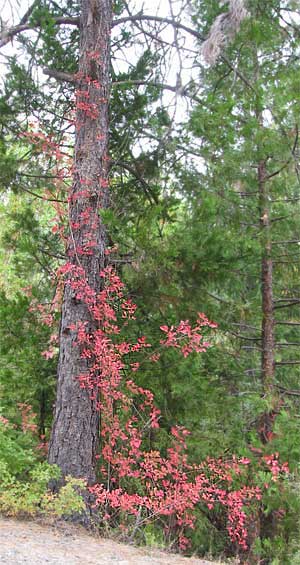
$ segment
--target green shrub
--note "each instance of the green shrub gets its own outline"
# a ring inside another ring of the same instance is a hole
[[[4,419],[0,423],[0,460],[1,470],[5,467],[7,471],[14,476],[26,475],[26,474],[38,460],[38,453],[35,453],[34,449],[36,441],[31,434],[19,430],[11,424],[7,423],[3,423]]]
[[[60,469],[55,465],[50,465],[47,463],[39,463],[31,470],[29,480],[25,482],[20,481],[10,474],[7,466],[2,462],[0,468],[2,479],[0,487],[0,511],[5,514],[12,516],[23,515],[32,516],[37,515],[56,516],[54,517],[68,516],[83,511],[85,508],[84,500],[78,491],[84,489],[85,485],[84,481],[70,477],[66,477],[66,483],[57,494],[53,494],[48,488],[49,481],[54,479],[56,480],[60,478]]]

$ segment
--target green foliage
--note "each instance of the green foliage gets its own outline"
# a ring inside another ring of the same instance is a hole
[[[67,475],[65,479],[66,484],[60,488],[59,493],[55,495],[48,493],[44,494],[41,504],[41,511],[47,515],[53,515],[56,517],[66,517],[81,513],[85,511],[86,507],[82,494],[86,486],[84,480],[75,478]],[[53,477],[50,477],[56,479],[59,477]]]
[[[0,488],[0,508],[3,513],[9,515],[16,515],[23,514],[34,515],[38,513],[47,490],[47,486],[50,479],[57,478],[60,474],[59,469],[51,466],[45,463],[39,463],[29,472],[28,481],[23,481],[16,479],[16,477],[6,472],[5,479]]]
[[[45,236],[49,218],[49,211],[41,208],[38,204],[29,206],[20,195],[10,194],[0,205],[0,217],[6,221],[1,223],[0,234],[1,247],[0,257],[0,351],[1,409],[6,416],[13,419],[17,417],[16,404],[24,402],[31,404],[39,418],[38,425],[40,434],[44,434],[49,423],[54,395],[55,357],[49,361],[42,354],[48,347],[50,336],[55,330],[43,324],[41,315],[36,307],[37,303],[51,303],[54,290],[50,277],[53,264],[50,259],[43,259],[42,252],[38,250],[39,245],[52,246],[53,238]]]
[[[154,548],[164,548],[165,546],[165,542],[163,534],[163,532],[153,524],[149,523],[144,526],[143,530],[143,534],[145,539],[145,543],[147,547]]]
[[[32,516],[43,515],[57,517],[68,516],[83,512],[86,507],[82,495],[86,485],[84,481],[70,477],[66,477],[65,482],[58,493],[54,494],[49,489],[49,482],[60,479],[62,471],[56,466],[40,461],[41,457],[38,447],[38,438],[32,430],[23,430],[16,424],[12,424],[5,418],[1,416],[0,425],[0,512],[9,515],[28,515]],[[29,420],[27,424],[32,427]]]
[[[36,446],[36,442],[30,433],[24,433],[17,429],[12,425],[5,425],[0,422],[0,461],[1,469],[3,469],[4,475],[13,476],[25,476],[30,470],[37,460],[37,455],[34,449]]]
[[[12,475],[8,471],[4,464],[0,463],[2,471],[4,475],[0,488],[0,511],[5,514],[11,516],[35,516],[44,515],[50,517],[66,517],[84,511],[85,507],[84,501],[78,490],[84,491],[85,485],[84,481],[70,477],[66,477],[66,484],[60,490],[58,494],[54,494],[48,490],[49,481],[60,479],[60,470],[57,466],[44,463],[39,463],[34,466],[30,472],[27,482],[18,480]]]

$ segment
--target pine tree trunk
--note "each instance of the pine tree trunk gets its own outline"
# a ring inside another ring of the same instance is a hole
[[[262,315],[262,359],[261,363],[262,373],[262,382],[265,395],[272,393],[274,385],[275,367],[275,350],[274,327],[273,281],[273,263],[271,254],[272,250],[271,233],[271,226],[269,204],[266,183],[266,170],[265,161],[261,161],[258,166],[258,181],[260,208],[261,240],[262,249],[261,270]]]
[[[267,173],[265,159],[258,162],[257,173],[257,177],[259,197],[259,208],[261,232],[261,296],[262,304],[261,345],[262,349],[261,360],[261,374],[263,395],[275,408],[265,412],[259,417],[257,424],[258,432],[262,443],[267,444],[272,436],[272,431],[274,423],[274,418],[277,413],[276,407],[277,401],[274,395],[275,363],[275,339],[274,330],[275,326],[273,294],[273,268],[272,251],[271,228],[270,209],[267,186]],[[257,564],[261,562],[260,555],[255,549],[255,542],[260,537],[264,537],[263,525],[261,519],[262,515],[258,509],[256,515],[252,517],[249,533],[248,541],[249,545],[249,551],[241,561],[242,563]]]
[[[106,234],[99,215],[99,209],[108,206],[108,190],[107,186],[108,166],[108,112],[110,56],[111,0],[81,0],[79,69],[76,88],[76,120],[74,170],[73,183],[69,199],[69,211],[70,237],[67,250],[70,263],[84,269],[87,281],[91,288],[97,291],[101,290],[101,280],[99,274],[105,264]],[[60,349],[56,403],[54,421],[49,449],[49,462],[59,465],[64,476],[68,474],[77,477],[85,477],[91,485],[96,479],[96,459],[99,437],[99,413],[96,408],[96,400],[91,400],[89,391],[80,388],[77,377],[88,369],[88,361],[81,358],[80,348],[74,344],[76,340],[76,331],[71,328],[79,322],[87,322],[91,333],[95,328],[95,322],[90,319],[85,303],[77,299],[70,285],[66,284],[64,291],[60,333]]]

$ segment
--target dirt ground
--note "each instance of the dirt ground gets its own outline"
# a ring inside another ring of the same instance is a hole
[[[21,521],[0,517],[0,563],[7,565],[45,565],[130,565],[213,565],[213,562],[194,558],[186,558],[147,548],[137,548],[133,546],[118,543],[113,540],[93,537],[80,528],[67,525],[52,526],[40,524],[28,521]]]

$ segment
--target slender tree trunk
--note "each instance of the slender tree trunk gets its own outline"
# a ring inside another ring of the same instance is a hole
[[[266,181],[266,168],[265,161],[260,161],[258,168],[259,209],[260,215],[262,256],[261,261],[261,282],[262,304],[262,359],[261,363],[262,375],[262,381],[264,393],[268,395],[273,393],[275,370],[275,359],[274,314],[273,291],[273,265],[271,253],[272,253],[271,228],[269,204]]]
[[[266,182],[266,168],[265,161],[261,160],[258,164],[257,169],[257,180],[259,196],[259,211],[261,231],[261,293],[262,311],[261,334],[261,345],[262,349],[261,360],[261,372],[263,395],[268,396],[272,395],[275,366],[274,359],[274,349],[275,345],[274,334],[273,286],[272,281],[273,269],[271,253],[271,232],[270,215]],[[241,555],[241,563],[254,565],[260,563],[260,555],[255,549],[255,543],[261,536],[261,515],[259,507],[256,513],[252,516],[248,528],[248,542],[249,550]],[[270,423],[270,414],[266,412],[259,417],[257,424],[258,432],[263,443],[267,443]],[[260,118],[259,113],[256,117]]]
[[[111,0],[82,0],[80,22],[80,53],[76,97],[76,128],[73,183],[69,199],[69,212],[70,234],[68,253],[70,263],[83,269],[89,286],[96,291],[101,290],[101,280],[99,274],[105,264],[106,234],[99,215],[99,208],[108,206],[108,190],[107,186],[108,166],[108,115],[111,19],[112,15]],[[77,331],[73,329],[79,321],[86,323],[90,333],[95,329],[95,322],[91,320],[86,305],[75,297],[75,293],[69,284],[65,284],[60,333],[60,349],[56,403],[54,421],[49,449],[49,462],[58,464],[64,476],[68,474],[77,477],[85,477],[91,485],[96,479],[96,459],[99,437],[99,413],[96,407],[97,399],[91,400],[89,391],[80,388],[77,377],[88,370],[88,361],[81,358],[80,348],[76,344]]]
[[[257,166],[258,206],[260,222],[261,260],[261,305],[262,311],[261,334],[261,374],[263,395],[273,404],[274,398],[275,356],[275,340],[274,327],[275,329],[273,294],[273,272],[271,226],[269,196],[268,192],[266,162],[265,159],[259,158]],[[255,546],[256,540],[263,536],[261,514],[260,508],[258,508],[256,513],[251,519],[251,523],[249,527],[248,544],[250,549],[241,557],[241,563],[254,565],[260,563],[260,553],[256,551]],[[262,442],[266,445],[270,438],[274,421],[274,416],[275,412],[273,410],[263,413],[258,419],[257,424],[257,430]],[[258,104],[256,110],[256,117],[261,127],[263,127],[263,117]],[[256,55],[256,61],[257,65],[256,74],[257,81],[259,73],[257,54]],[[258,156],[261,154],[261,148],[257,147]]]
[[[262,352],[261,359],[261,369],[262,387],[264,396],[273,402],[274,390],[275,366],[274,306],[273,301],[273,274],[271,228],[270,214],[267,184],[267,176],[265,160],[260,160],[257,167],[257,178],[259,197],[259,209],[261,232],[261,292],[262,308],[261,341]],[[251,517],[251,522],[248,528],[248,540],[249,550],[241,556],[241,563],[252,565],[260,563],[260,556],[255,549],[255,541],[260,538],[262,526],[260,509],[258,508],[256,514]],[[272,410],[269,412],[264,412],[259,418],[257,422],[257,427],[259,435],[264,445],[269,441],[274,421],[276,410]],[[260,118],[259,113],[256,117]]]
[[[45,428],[46,408],[46,395],[44,390],[42,390],[40,396],[39,407],[40,405],[39,414],[39,436],[44,436],[45,434]]]

